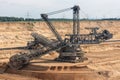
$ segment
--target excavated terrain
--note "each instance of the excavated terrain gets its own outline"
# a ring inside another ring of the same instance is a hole
[[[53,59],[57,57],[59,53],[53,52],[35,60],[31,61],[31,63],[22,69],[20,70],[14,70],[8,69],[4,74],[0,74],[0,80],[120,80],[120,42],[103,42],[105,43],[97,44],[81,45],[81,48],[86,52],[85,56],[88,57],[88,61],[86,61],[83,63],[62,63],[53,61]],[[32,41],[33,39],[30,34],[34,32],[41,34],[45,36],[50,39],[55,39],[54,35],[52,33],[44,22],[1,22],[0,25],[0,72],[2,72],[4,68],[5,70],[5,65],[9,60],[10,57],[15,54],[21,52],[28,52],[29,50],[22,48],[20,48],[26,46],[28,41]],[[88,32],[88,30],[83,29],[86,27],[100,27],[100,30],[108,29],[114,36],[112,40],[120,40],[120,21],[116,21],[112,20],[108,21],[107,20],[103,21],[81,21],[81,34],[87,34]],[[72,32],[72,22],[60,21],[62,22],[53,22],[53,23],[60,34],[63,38],[65,37],[64,34],[68,34]]]

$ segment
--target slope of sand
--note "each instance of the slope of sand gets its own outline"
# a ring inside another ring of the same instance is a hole
[[[120,42],[114,42],[112,43],[105,43],[93,45],[81,45],[82,49],[88,53],[84,54],[89,58],[90,64],[87,66],[90,68],[97,71],[104,71],[99,74],[102,74],[110,80],[120,80],[120,46]],[[0,25],[0,48],[8,48],[15,47],[26,46],[27,42],[28,41],[32,41],[33,39],[30,34],[33,32],[38,32],[36,33],[42,34],[50,39],[55,39],[54,35],[52,33],[44,22],[1,22]],[[100,27],[100,30],[108,29],[114,36],[112,40],[119,40],[120,38],[120,21],[114,21],[110,20],[112,21],[82,21],[81,24],[81,31],[79,31],[83,34],[87,34],[89,32],[83,28],[87,27]],[[72,32],[72,22],[55,22],[53,23],[58,31],[62,37],[65,37],[64,34],[68,34]],[[28,50],[16,49],[14,50],[0,50],[0,61],[1,63],[6,62],[8,61],[9,57],[19,52],[23,51],[27,51]],[[4,75],[0,75],[0,79],[11,80],[17,80],[17,78],[15,79],[14,77],[18,77],[19,79],[26,80],[30,78],[24,78],[26,77],[20,78],[22,77],[18,75],[6,74],[2,74]],[[53,55],[49,55],[45,56],[48,58],[48,57],[50,58],[54,56],[56,56],[56,54],[51,54]],[[34,78],[31,80],[35,80]],[[107,72],[104,72],[105,71]]]

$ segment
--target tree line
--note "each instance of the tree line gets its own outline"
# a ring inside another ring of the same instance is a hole
[[[17,21],[41,21],[41,19],[28,18],[24,18],[20,17],[21,18],[15,17],[0,17],[0,22],[5,22],[14,21],[12,22]]]
[[[30,18],[25,18],[19,17],[21,18],[17,17],[0,17],[0,22],[10,22],[23,21],[44,21],[42,19],[38,19]],[[80,19],[83,20],[120,20],[120,18],[104,18],[102,19]],[[49,19],[52,21],[72,21],[72,19],[58,18],[54,19]]]

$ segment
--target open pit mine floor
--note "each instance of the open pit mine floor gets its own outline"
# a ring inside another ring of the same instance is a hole
[[[3,74],[0,75],[5,75],[6,77],[6,74],[13,74],[13,76],[15,75],[19,75],[25,77],[25,76],[28,77],[35,78],[31,80],[37,79],[40,80],[38,79],[45,80],[92,80],[90,79],[95,80],[106,80],[106,77],[105,79],[104,75],[99,74],[102,72],[97,72],[92,69],[88,68],[87,65],[88,64],[90,63],[87,61],[86,61],[82,63],[65,63],[57,62],[50,60],[51,61],[43,60],[36,60],[32,61],[29,65],[27,65],[23,68],[20,70],[13,70],[9,68],[8,67],[7,71]],[[15,80],[17,80],[16,78]]]
[[[20,70],[13,70],[9,68],[8,68],[6,72],[2,74],[0,74],[0,79],[5,80],[119,80],[120,78],[120,56],[120,50],[118,47],[117,49],[105,51],[97,52],[92,52],[86,53],[86,57],[88,57],[88,61],[86,61],[82,63],[64,63],[58,62],[51,60],[57,55],[53,54],[49,55],[42,57],[44,58],[39,58],[35,60],[31,61],[31,63]],[[5,68],[7,66],[5,66],[6,64],[9,60],[9,56],[13,55],[14,54],[9,54],[7,53],[11,52],[15,54],[15,53],[21,51],[25,51],[27,50],[16,49],[18,50],[14,49],[16,50],[4,50],[0,52],[3,52],[4,52],[4,58],[1,58],[0,61],[1,64],[0,69],[1,73]],[[3,54],[1,53],[0,53],[2,56]],[[50,59],[47,59],[48,58]]]
[[[42,58],[38,58],[35,60],[31,61],[31,63],[20,70],[13,70],[9,68],[8,69],[5,73],[1,74],[0,75],[0,79],[5,80],[40,80],[119,80],[120,78],[120,56],[120,47],[118,46],[113,46],[117,48],[114,48],[116,49],[103,51],[97,52],[90,52],[85,54],[86,57],[88,57],[88,60],[82,63],[71,63],[59,62],[53,61],[54,57],[56,57],[57,53],[54,52],[49,55],[43,56]],[[5,62],[6,64],[9,60],[9,56],[10,56],[18,52],[25,51],[29,51],[25,49],[16,49],[6,50],[2,49],[4,50],[0,50],[0,54],[3,55],[2,52],[4,52],[4,58],[1,58],[0,61],[1,64],[0,69],[1,71],[5,69]],[[100,44],[105,46],[107,44]],[[114,42],[113,44],[115,45]],[[118,44],[120,43],[115,43]],[[110,45],[112,45],[111,43]],[[90,46],[89,44],[88,46]],[[94,46],[96,46],[95,44]],[[11,54],[8,54],[9,53]]]
[[[53,61],[53,60],[58,54],[55,52],[53,52],[48,55],[42,57],[42,60],[41,58],[37,58],[36,60],[31,61],[31,63],[20,70],[13,70],[9,68],[5,73],[1,74],[0,75],[0,80],[120,80],[120,42],[107,42],[107,43],[88,45],[81,45],[81,47],[86,53],[85,55],[88,59],[88,61],[84,63],[75,63],[77,64],[71,63],[62,63]],[[27,42],[29,41],[33,41],[33,39],[31,35],[30,34],[34,32],[39,33],[37,34],[42,34],[49,38],[50,39],[55,39],[54,35],[52,33],[49,29],[47,25],[43,22],[1,22],[0,25],[0,72],[2,72],[5,68],[5,63],[8,63],[10,57],[15,54],[21,52],[27,52],[28,50],[19,47],[26,46]],[[80,26],[81,24],[81,34],[88,34],[88,30],[85,30],[85,27],[100,27],[101,30],[108,29],[114,36],[112,40],[120,40],[120,22],[118,19],[117,21],[111,20],[104,20],[102,21],[81,21]],[[72,22],[68,21],[64,22],[64,21],[59,22],[55,21],[57,22],[53,22],[57,30],[63,38],[65,34],[70,34],[71,32],[72,26]],[[13,47],[17,47],[19,48],[13,49],[11,48]]]

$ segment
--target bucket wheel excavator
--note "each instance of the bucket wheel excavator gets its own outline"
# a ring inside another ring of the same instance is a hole
[[[40,57],[46,54],[48,54],[52,51],[57,51],[59,54],[58,58],[55,59],[55,61],[64,62],[70,62],[74,63],[78,62],[82,62],[87,59],[84,55],[84,52],[80,47],[81,44],[98,44],[112,38],[112,34],[107,30],[103,30],[103,31],[98,33],[98,31],[96,30],[100,29],[96,27],[94,28],[85,28],[91,31],[90,32],[89,34],[80,34],[80,24],[79,15],[80,7],[77,5],[73,6],[73,7],[57,11],[45,14],[41,14],[42,19],[45,21],[49,28],[53,33],[57,39],[56,41],[49,40],[49,39],[42,35],[35,33],[33,33],[31,34],[34,39],[34,41],[28,43],[27,49],[37,49],[35,48],[39,47],[35,52],[27,53],[22,53],[22,52],[18,54],[12,56],[9,60],[9,61],[8,65],[13,69],[20,69],[26,65],[30,63],[30,61],[38,57]],[[48,17],[50,15],[61,13],[69,10],[73,10],[73,33],[71,34],[65,34],[66,38],[62,39],[62,38],[55,28],[53,24],[50,21]]]

